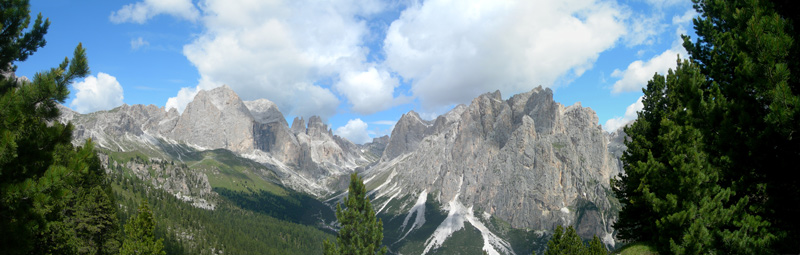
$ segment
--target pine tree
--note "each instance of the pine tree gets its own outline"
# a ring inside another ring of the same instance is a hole
[[[559,255],[561,251],[561,247],[562,247],[561,243],[564,235],[563,228],[561,225],[558,225],[555,230],[553,235],[547,244],[547,248],[544,254],[545,255]]]
[[[695,28],[699,37],[695,43],[684,36],[684,46],[690,54],[691,61],[679,62],[678,67],[664,76],[656,74],[644,91],[644,108],[634,123],[624,130],[631,137],[622,158],[625,174],[612,181],[612,186],[623,207],[615,227],[622,239],[652,243],[660,253],[693,254],[706,253],[751,254],[800,251],[798,243],[800,194],[797,189],[798,180],[792,171],[800,161],[800,142],[792,137],[800,125],[797,120],[800,116],[797,77],[789,71],[798,66],[797,45],[793,43],[795,21],[779,15],[772,2],[754,0],[734,1],[696,1],[695,7],[701,16],[695,19]]]
[[[703,74],[712,81],[705,90],[719,92],[718,106],[709,116],[717,125],[698,123],[709,145],[708,151],[713,164],[720,167],[722,174],[722,182],[734,191],[734,201],[746,200],[745,211],[734,224],[736,229],[754,229],[748,232],[729,231],[722,233],[725,244],[732,250],[743,253],[768,252],[761,247],[771,247],[775,253],[800,253],[800,217],[800,192],[797,188],[800,182],[794,170],[800,162],[800,140],[795,137],[800,126],[800,52],[797,40],[799,15],[794,8],[787,8],[797,3],[789,1],[697,1],[694,6],[701,15],[695,21],[695,27],[698,38],[694,43],[688,37],[684,37],[684,46]]]
[[[592,255],[608,255],[608,251],[600,240],[597,236],[594,236],[589,245],[589,246],[587,254]]]
[[[544,255],[606,255],[608,252],[600,241],[598,237],[594,235],[593,239],[588,246],[584,243],[573,227],[569,226],[565,232],[560,224],[556,228],[552,237],[548,242]]]
[[[337,204],[336,213],[337,218],[341,227],[337,236],[335,243],[331,243],[327,239],[324,243],[324,254],[328,255],[339,254],[355,255],[358,254],[377,254],[381,255],[387,253],[387,248],[382,246],[383,232],[383,224],[381,220],[377,218],[368,197],[366,195],[366,189],[360,177],[356,173],[352,173],[348,192],[348,196],[343,200],[345,209],[342,209],[342,204]]]
[[[132,216],[124,226],[125,238],[119,254],[126,255],[157,255],[166,254],[164,251],[163,239],[156,240],[154,235],[156,223],[149,205],[146,200],[142,200],[137,211],[137,214]]]
[[[55,68],[36,74],[31,81],[14,77],[15,62],[23,61],[45,44],[44,36],[49,28],[49,20],[43,20],[40,13],[30,29],[29,3],[25,0],[12,0],[0,2],[0,19],[2,26],[0,37],[0,125],[0,246],[5,254],[88,253],[115,253],[116,209],[105,175],[90,141],[77,148],[71,145],[73,125],[60,123],[55,120],[60,114],[57,104],[63,103],[69,94],[68,85],[76,79],[87,76],[89,71],[85,50],[79,43],[71,60],[67,58]]]

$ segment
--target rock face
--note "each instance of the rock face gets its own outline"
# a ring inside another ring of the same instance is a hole
[[[380,137],[365,145],[356,145],[333,133],[320,117],[295,118],[290,127],[276,105],[268,100],[243,101],[227,86],[199,92],[183,113],[152,106],[134,105],[83,115],[62,107],[61,122],[71,121],[75,126],[75,143],[91,138],[100,146],[111,150],[126,151],[137,150],[164,151],[177,146],[190,146],[198,150],[227,149],[239,156],[254,160],[272,169],[286,186],[322,197],[346,190],[346,175],[355,171],[363,175],[377,211],[385,214],[390,210],[407,216],[401,218],[399,240],[418,231],[427,231],[428,238],[423,245],[425,252],[436,250],[460,226],[468,223],[480,231],[488,252],[513,253],[511,245],[487,228],[489,219],[498,218],[512,227],[548,232],[558,225],[575,225],[579,234],[586,238],[597,235],[608,244],[613,245],[614,202],[609,200],[608,179],[622,171],[619,157],[624,149],[624,132],[606,134],[599,125],[595,112],[578,104],[566,107],[553,101],[552,90],[540,88],[503,100],[500,91],[479,96],[468,105],[460,105],[431,121],[424,120],[414,111],[404,114],[396,124],[391,136]],[[448,214],[443,222],[425,221],[425,204],[436,202]],[[177,183],[157,180],[156,184],[180,194],[190,192]],[[207,184],[207,177],[176,173],[171,178]],[[439,226],[423,227],[426,223]],[[199,198],[205,194],[190,194]]]
[[[429,131],[428,129],[432,126],[432,123],[422,120],[416,112],[410,110],[410,112],[401,116],[400,120],[396,123],[392,133],[391,138],[386,146],[382,159],[384,162],[395,158],[400,155],[412,151]]]
[[[373,138],[373,141],[362,145],[360,147],[362,150],[369,153],[368,155],[374,156],[380,158],[383,154],[391,138],[387,135],[383,135],[385,136]]]
[[[167,111],[152,105],[124,105],[109,111],[103,111],[82,115],[62,106],[61,122],[72,121],[75,126],[74,139],[77,144],[91,137],[99,146],[118,151],[145,150],[158,151],[181,143],[200,150],[217,149],[226,149],[276,169],[286,185],[321,197],[334,191],[327,183],[335,182],[336,178],[371,162],[358,147],[345,139],[334,135],[319,116],[310,116],[307,128],[302,118],[295,119],[291,128],[275,104],[267,100],[242,101],[230,87],[222,86],[209,91],[200,91],[181,115],[174,109]]]
[[[551,90],[539,87],[529,92],[516,95],[504,101],[499,92],[487,93],[473,100],[469,106],[460,106],[439,117],[432,123],[421,120],[416,113],[410,112],[399,120],[379,163],[367,170],[365,179],[376,182],[368,185],[378,186],[374,192],[382,199],[374,201],[380,205],[390,204],[392,198],[406,195],[431,194],[448,209],[471,207],[474,212],[499,218],[510,223],[512,227],[549,231],[557,225],[576,224],[579,232],[585,237],[595,235],[606,238],[606,243],[613,243],[611,226],[615,217],[607,196],[609,177],[619,172],[618,160],[607,151],[608,137],[598,124],[598,118],[593,110],[576,105],[565,107],[553,101]]]

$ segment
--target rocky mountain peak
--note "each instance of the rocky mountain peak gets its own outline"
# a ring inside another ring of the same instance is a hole
[[[320,138],[324,133],[331,137],[333,136],[332,132],[319,116],[311,116],[308,122],[308,126],[306,130],[306,134],[312,137]]]
[[[384,199],[374,199],[380,205],[390,204],[392,198],[412,194],[431,194],[441,204],[450,206],[450,214],[460,214],[459,208],[478,208],[485,217],[498,217],[515,227],[549,231],[557,225],[575,225],[579,233],[589,238],[595,234],[603,238],[605,242],[613,244],[611,224],[614,218],[608,198],[608,178],[619,170],[618,160],[607,151],[608,139],[598,124],[595,112],[578,104],[566,107],[554,101],[552,89],[539,87],[503,100],[499,91],[484,94],[476,98],[467,106],[459,106],[437,118],[434,125],[421,121],[416,113],[408,112],[397,122],[380,161],[368,170],[366,178],[373,176],[389,176],[385,182],[374,192]],[[440,228],[447,228],[444,223]]]
[[[405,153],[412,151],[423,138],[426,134],[432,125],[429,121],[422,120],[418,114],[412,110],[405,114],[403,114],[396,124],[393,130],[388,143],[383,153],[382,161],[390,160]]]
[[[230,87],[224,85],[209,91],[201,90],[187,106],[171,132],[171,136],[180,141],[186,141],[188,144],[202,148],[224,148],[236,152],[245,152],[253,149],[253,117],[244,103]]]
[[[280,122],[288,126],[284,116],[279,110],[276,104],[266,99],[259,99],[251,101],[244,101],[245,105],[248,109],[256,122],[263,123]]]
[[[296,134],[300,133],[304,133],[306,129],[306,125],[304,120],[303,118],[298,116],[299,117],[295,117],[292,123],[291,127],[291,131]]]

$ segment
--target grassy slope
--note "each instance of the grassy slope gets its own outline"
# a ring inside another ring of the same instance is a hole
[[[633,243],[624,246],[611,254],[628,255],[656,255],[658,254],[654,248],[648,245],[641,243]]]
[[[127,167],[116,168],[110,176],[120,207],[119,217],[124,221],[132,214],[141,199],[147,199],[152,206],[157,220],[157,234],[164,239],[169,254],[210,254],[221,249],[227,254],[320,254],[322,250],[322,241],[333,237],[332,233],[321,230],[320,219],[331,220],[333,213],[327,206],[308,196],[283,188],[277,181],[274,173],[262,165],[247,159],[241,158],[226,150],[196,151],[186,148],[180,148],[172,153],[150,153],[146,151],[120,152],[97,149],[102,153],[109,155],[112,160],[123,165],[129,161],[150,162],[151,157],[181,165],[182,171],[198,171],[206,173],[214,190],[227,196],[211,196],[218,207],[212,211],[196,208],[166,192],[154,188],[150,183],[137,179]],[[181,155],[182,163],[170,155]],[[158,175],[157,170],[150,170],[151,176]],[[149,167],[158,168],[156,163]]]

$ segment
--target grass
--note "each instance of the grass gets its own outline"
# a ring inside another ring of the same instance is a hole
[[[646,244],[642,243],[632,243],[624,246],[611,254],[626,255],[656,255],[658,254],[654,248]]]
[[[271,171],[262,165],[240,158],[233,156],[231,152],[220,150],[201,152],[204,158],[197,162],[191,162],[188,164],[194,168],[206,170],[210,185],[214,188],[223,188],[235,191],[254,192],[261,190],[281,196],[288,195],[287,191],[276,184],[266,180],[264,177],[259,175],[256,171],[272,173]]]

